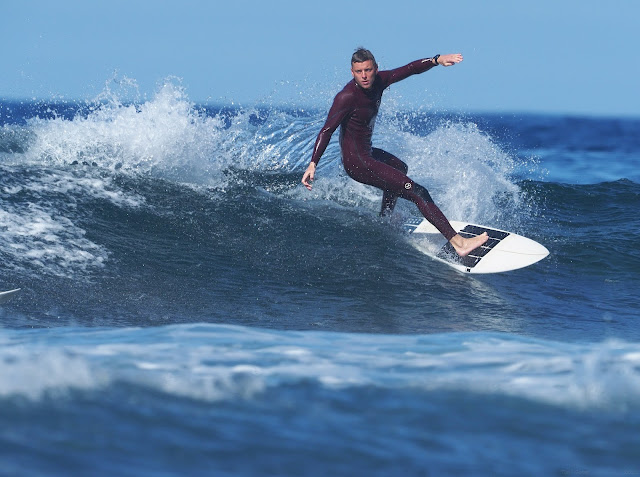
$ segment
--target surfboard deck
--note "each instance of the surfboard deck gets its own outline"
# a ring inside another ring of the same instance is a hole
[[[19,291],[20,291],[20,287],[16,289],[0,292],[0,303],[4,303],[9,300]]]
[[[458,221],[450,221],[453,228],[461,235],[468,238],[487,232],[489,239],[484,245],[474,250],[467,257],[459,257],[451,245],[434,226],[425,219],[419,218],[413,218],[405,221],[403,227],[411,236],[411,242],[419,250],[433,259],[447,264],[455,269],[464,273],[484,274],[506,272],[529,266],[543,259],[549,255],[548,249],[541,244],[529,238],[510,232],[491,227]]]

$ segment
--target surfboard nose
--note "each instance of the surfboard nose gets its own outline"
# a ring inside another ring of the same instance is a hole
[[[517,253],[535,256],[539,256],[540,260],[546,257],[550,254],[549,250],[542,244],[531,239],[522,237],[520,240],[519,247]],[[525,241],[522,239],[526,239],[526,248],[524,245]]]

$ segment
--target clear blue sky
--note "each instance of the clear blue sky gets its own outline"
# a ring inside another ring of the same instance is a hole
[[[541,112],[598,115],[640,116],[640,36],[637,32],[640,9],[639,0],[507,0],[483,1],[329,0],[309,2],[297,0],[228,0],[224,2],[197,0],[3,0],[0,9],[0,38],[3,53],[0,62],[0,99],[94,99],[114,73],[135,80],[144,96],[150,97],[166,76],[180,77],[191,102],[251,105],[265,101],[328,107],[327,103],[349,78],[349,58],[354,48],[362,45],[372,50],[383,70],[437,53],[462,52],[465,58],[462,64],[432,71],[393,87],[399,101],[418,106],[469,112]]]

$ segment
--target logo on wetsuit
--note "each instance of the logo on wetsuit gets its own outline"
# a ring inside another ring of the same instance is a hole
[[[409,182],[408,182],[404,184],[405,189],[410,190],[412,188],[412,184]]]

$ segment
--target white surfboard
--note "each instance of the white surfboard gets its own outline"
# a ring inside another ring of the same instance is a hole
[[[411,242],[416,248],[432,258],[442,262],[464,273],[484,274],[511,271],[531,265],[543,259],[550,254],[548,249],[534,240],[506,231],[480,225],[457,221],[450,221],[453,228],[464,237],[470,237],[479,235],[486,231],[490,239],[482,246],[474,250],[467,257],[459,257],[451,245],[434,226],[425,219],[416,218],[405,221],[403,228],[410,233]]]
[[[13,297],[20,289],[19,287],[18,289],[16,289],[0,292],[0,303],[4,303]]]

